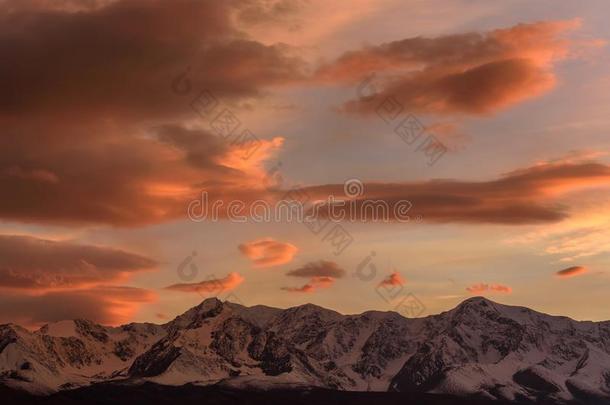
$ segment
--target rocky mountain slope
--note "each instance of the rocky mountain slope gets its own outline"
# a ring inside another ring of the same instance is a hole
[[[393,391],[446,394],[523,402],[550,401],[555,402],[610,403],[610,322],[578,322],[568,318],[551,316],[525,308],[501,305],[482,298],[471,298],[450,311],[424,318],[408,319],[394,312],[367,312],[357,315],[345,315],[310,304],[283,310],[261,306],[247,307],[210,298],[167,324],[131,324],[113,328],[97,325],[84,320],[66,321],[47,325],[33,333],[14,325],[0,325],[0,379],[6,386],[43,394],[101,382],[128,384],[152,383],[175,386],[191,383],[199,385],[217,384],[229,389],[317,387],[349,391]]]

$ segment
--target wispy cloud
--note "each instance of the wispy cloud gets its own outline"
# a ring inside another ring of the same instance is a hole
[[[332,277],[320,276],[312,277],[308,283],[300,287],[282,287],[281,289],[285,291],[292,292],[308,293],[312,293],[316,291],[321,288],[327,288],[333,285],[336,279]]]
[[[467,291],[473,294],[499,293],[509,294],[512,293],[512,288],[506,285],[500,284],[495,284],[479,283],[473,285],[466,288]]]
[[[193,283],[183,283],[175,284],[165,287],[166,290],[191,293],[210,294],[217,294],[221,292],[232,290],[241,284],[246,279],[239,274],[240,273],[232,272],[222,278],[212,278]]]

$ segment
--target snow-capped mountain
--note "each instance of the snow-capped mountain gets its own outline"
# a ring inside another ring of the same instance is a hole
[[[572,401],[610,403],[610,322],[581,322],[562,317],[549,316],[526,308],[501,305],[483,298],[471,298],[450,311],[424,318],[408,319],[394,312],[372,311],[357,315],[345,315],[310,304],[283,310],[262,306],[247,307],[210,298],[164,325],[132,324],[116,327],[104,327],[84,320],[66,321],[47,325],[34,332],[10,324],[0,326],[0,379],[5,385],[40,394],[101,382],[141,383],[147,381],[165,385],[200,384],[219,384],[234,387],[321,387],[353,391],[410,391],[486,397],[522,402],[549,399],[556,403]]]

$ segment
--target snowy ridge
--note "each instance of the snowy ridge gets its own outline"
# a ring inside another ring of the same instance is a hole
[[[283,310],[263,306],[247,307],[210,298],[164,325],[134,323],[114,328],[106,327],[84,320],[64,321],[47,325],[33,333],[14,325],[0,325],[0,383],[40,394],[106,381],[136,384],[148,381],[166,385],[201,384],[218,384],[234,387],[255,388],[316,386],[343,390],[412,391],[483,397],[533,403],[543,398],[555,402],[610,403],[610,322],[581,322],[562,317],[549,316],[526,308],[501,305],[482,298],[471,298],[450,311],[420,319],[407,319],[394,312],[368,312],[358,315],[345,315],[310,304]]]

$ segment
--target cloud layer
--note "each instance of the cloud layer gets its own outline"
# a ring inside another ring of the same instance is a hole
[[[120,325],[131,321],[141,306],[156,301],[156,294],[150,290],[121,286],[100,286],[87,289],[69,291],[65,290],[36,295],[6,293],[0,296],[0,308],[5,309],[0,312],[0,323],[14,322],[27,327],[38,327],[46,323],[72,319],[87,319],[105,325]]]
[[[78,288],[121,281],[131,274],[156,267],[157,263],[153,259],[116,249],[40,239],[28,236],[0,235],[0,288],[25,289],[39,292],[51,290]]]
[[[330,194],[347,202],[340,204],[325,204],[318,207],[316,212],[322,217],[342,218],[350,220],[368,221],[372,219],[371,211],[362,207],[371,205],[374,200],[387,207],[385,218],[376,214],[376,221],[393,221],[417,218],[421,218],[425,221],[439,223],[460,223],[531,224],[556,222],[568,217],[570,213],[560,203],[560,197],[569,193],[575,193],[588,187],[610,184],[610,167],[604,164],[590,162],[570,163],[545,163],[510,172],[495,180],[481,181],[439,180],[405,183],[364,183],[364,193],[356,198],[344,198],[343,184],[332,184],[306,187],[300,191],[313,201],[318,200],[326,201]],[[407,212],[401,213],[400,208],[408,208]],[[406,200],[412,207],[403,204]]]
[[[142,304],[154,301],[157,295],[146,289],[129,287],[118,284],[127,280],[130,275],[155,268],[158,264],[155,260],[136,254],[112,248],[41,239],[29,236],[7,235],[0,235],[0,304],[0,322],[18,322],[28,326],[35,326],[47,322],[78,318],[86,318],[100,323],[116,325],[130,320]]]
[[[393,96],[407,111],[449,114],[488,114],[521,101],[541,94],[553,87],[556,81],[552,68],[554,63],[568,55],[570,42],[560,36],[566,32],[579,26],[578,20],[520,24],[510,28],[499,29],[484,33],[455,34],[433,38],[415,37],[367,47],[361,50],[347,52],[335,61],[318,69],[316,76],[322,82],[340,82],[355,83],[375,72],[378,76],[374,88],[367,90],[367,97],[348,102],[343,107],[344,111],[365,114],[375,112],[379,102]]]
[[[0,97],[0,122],[6,142],[0,150],[0,189],[11,193],[0,197],[0,218],[14,221],[76,225],[97,224],[129,226],[163,222],[185,216],[186,206],[203,187],[210,188],[220,198],[251,199],[251,193],[262,188],[260,162],[281,145],[281,140],[261,140],[257,153],[246,161],[242,159],[244,145],[230,142],[212,133],[207,121],[185,127],[183,123],[200,118],[191,103],[201,106],[200,92],[207,90],[215,102],[260,96],[265,88],[298,78],[302,62],[288,54],[285,46],[265,45],[246,38],[233,24],[231,16],[241,6],[239,2],[216,2],[189,0],[117,0],[75,10],[72,1],[56,7],[47,2],[30,2],[28,6],[12,1],[0,3],[0,52],[12,63],[0,65],[0,86],[5,89]],[[227,106],[218,105],[212,118],[222,113]],[[246,129],[243,123],[236,131],[236,136]]]

